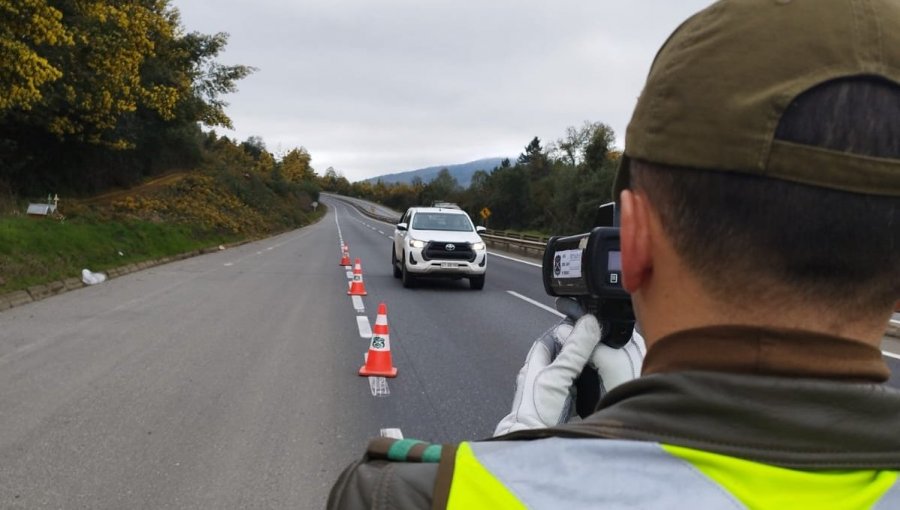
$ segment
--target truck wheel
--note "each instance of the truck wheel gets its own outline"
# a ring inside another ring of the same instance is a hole
[[[396,257],[393,246],[392,245],[391,252],[391,265],[393,270],[393,274],[394,278],[401,278],[401,271],[398,267]]]
[[[401,274],[402,281],[403,287],[408,288],[413,288],[415,285],[415,277],[407,270],[405,254],[404,252],[404,258],[401,264],[402,269]]]
[[[475,290],[479,290],[483,289],[485,282],[485,275],[480,275],[482,276],[477,276],[469,277],[470,288]]]

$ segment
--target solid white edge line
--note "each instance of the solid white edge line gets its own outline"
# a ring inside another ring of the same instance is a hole
[[[369,320],[366,316],[357,316],[356,319],[359,332],[361,338],[370,339],[372,335],[372,332]]]
[[[536,301],[523,295],[511,290],[508,290],[507,293],[513,296],[529,303],[533,305],[560,317],[565,319],[565,315],[550,307]]]
[[[353,277],[353,272],[348,270],[347,272],[346,270],[346,276],[348,279],[352,279]]]
[[[886,351],[882,351],[882,353],[883,355],[891,358],[900,360],[900,355],[892,353]]]
[[[539,264],[504,255],[502,255],[492,251],[488,251],[489,256],[494,256],[505,259],[517,262],[535,267],[541,268],[543,265]]]
[[[896,326],[900,326],[900,321],[892,319],[889,322],[894,325]]]
[[[380,437],[386,437],[400,440],[405,439],[400,428],[381,428],[380,431]]]

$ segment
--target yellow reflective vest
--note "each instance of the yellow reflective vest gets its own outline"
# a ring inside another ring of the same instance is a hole
[[[900,488],[896,471],[878,470],[812,471],[789,469],[698,450],[658,443],[621,440],[548,438],[539,440],[461,443],[455,453],[447,508],[453,510],[484,508],[611,509],[813,509],[817,510],[900,509]]]

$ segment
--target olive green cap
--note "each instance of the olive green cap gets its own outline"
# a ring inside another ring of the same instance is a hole
[[[900,85],[900,0],[721,0],[687,20],[670,37],[658,53],[626,133],[626,145],[614,186],[615,199],[628,186],[630,160],[637,159],[665,165],[751,174],[863,194],[900,196],[900,160],[865,156],[775,140],[775,133],[783,112],[798,95],[822,83],[841,78],[860,76],[880,77]]]

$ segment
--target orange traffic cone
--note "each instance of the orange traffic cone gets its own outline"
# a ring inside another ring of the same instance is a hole
[[[342,256],[339,266],[347,267],[351,265],[350,259],[349,248],[347,245],[342,245]]]
[[[359,258],[357,258],[354,265],[352,282],[348,291],[348,295],[363,296],[367,295],[362,275],[361,262]]]
[[[398,371],[392,364],[387,316],[387,309],[385,303],[380,303],[371,341],[365,364],[360,369],[358,373],[362,376],[396,377]]]

